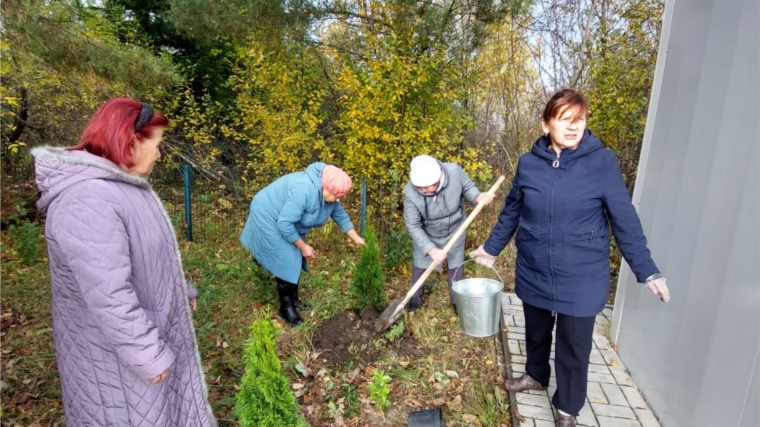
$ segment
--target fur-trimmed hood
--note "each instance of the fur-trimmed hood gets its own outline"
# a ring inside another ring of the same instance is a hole
[[[37,205],[40,210],[45,211],[55,199],[62,192],[75,184],[92,179],[99,179],[124,182],[148,189],[150,185],[146,179],[128,174],[117,165],[109,160],[85,151],[70,151],[60,147],[43,146],[33,149],[31,153],[35,158],[35,179],[37,187],[42,193]]]

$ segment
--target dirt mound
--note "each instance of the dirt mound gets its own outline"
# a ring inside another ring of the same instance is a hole
[[[356,357],[366,364],[374,362],[380,355],[389,350],[395,350],[400,355],[409,355],[416,354],[418,349],[410,332],[405,330],[401,336],[393,340],[389,340],[384,333],[378,333],[374,331],[375,322],[381,314],[372,306],[367,306],[358,314],[353,311],[347,311],[341,312],[322,323],[315,331],[313,340],[314,350],[321,353],[320,358],[324,359],[330,364],[337,366],[344,364]]]

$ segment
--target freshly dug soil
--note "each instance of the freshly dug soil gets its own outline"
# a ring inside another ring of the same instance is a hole
[[[387,331],[380,333],[375,332],[374,325],[380,314],[373,306],[367,306],[357,314],[352,311],[343,311],[322,323],[315,331],[313,341],[314,350],[321,353],[320,358],[324,359],[331,365],[340,366],[356,357],[366,364],[372,363],[382,354],[390,350],[394,352],[401,357],[413,357],[421,352],[409,331],[405,329],[402,335],[392,341],[384,338]]]

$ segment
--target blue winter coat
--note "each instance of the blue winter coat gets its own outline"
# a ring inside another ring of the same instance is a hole
[[[305,171],[288,174],[278,179],[257,193],[252,200],[248,218],[240,238],[244,246],[250,250],[257,261],[266,269],[275,276],[291,283],[298,283],[300,272],[305,263],[300,250],[293,244],[300,238],[306,241],[306,235],[312,228],[322,226],[331,216],[344,233],[354,228],[353,224],[340,202],[328,203],[323,200],[321,174],[326,164],[317,162],[309,165]]]
[[[543,136],[535,143],[531,151],[521,156],[511,190],[496,224],[484,246],[485,251],[493,255],[500,254],[517,229],[516,293],[524,302],[547,310],[578,317],[594,316],[604,308],[610,287],[610,225],[622,254],[640,283],[659,271],[651,258],[639,219],[626,188],[616,155],[602,145],[587,129],[579,146],[574,150],[563,150],[559,157],[548,145],[550,140]]]

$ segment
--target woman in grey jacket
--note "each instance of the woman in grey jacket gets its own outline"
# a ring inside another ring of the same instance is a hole
[[[441,250],[466,218],[466,213],[463,198],[475,205],[482,200],[489,205],[492,201],[494,196],[481,192],[457,163],[442,163],[429,155],[421,155],[414,158],[411,163],[410,181],[404,187],[404,217],[406,226],[413,243],[413,255],[412,284],[416,283],[433,261],[441,263],[447,259],[447,270],[450,301],[456,313],[456,302],[451,289],[453,282],[463,279],[463,269],[458,269],[464,262],[465,237],[463,233],[447,254]],[[421,286],[410,301],[409,311],[414,311],[421,306],[425,286]]]

